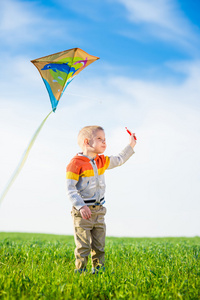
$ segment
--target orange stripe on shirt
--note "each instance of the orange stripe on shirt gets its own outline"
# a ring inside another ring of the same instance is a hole
[[[80,167],[74,163],[72,161],[67,167],[66,171],[69,172],[71,172],[75,174],[79,174],[80,171]]]

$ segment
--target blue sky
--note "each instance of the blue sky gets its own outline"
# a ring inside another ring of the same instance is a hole
[[[0,35],[1,39],[0,84],[1,90],[0,101],[1,105],[0,116],[0,166],[0,190],[2,190],[18,163],[34,132],[51,109],[47,92],[37,70],[29,61],[33,59],[75,47],[81,48],[90,54],[100,58],[77,76],[75,80],[68,86],[58,106],[56,113],[49,118],[38,138],[22,171],[0,207],[0,231],[22,231],[73,234],[70,212],[70,204],[65,194],[65,166],[79,150],[76,141],[77,132],[85,125],[98,124],[105,128],[108,145],[106,154],[117,154],[128,142],[125,126],[136,132],[138,139],[135,156],[121,168],[106,172],[107,183],[106,204],[108,209],[107,220],[107,235],[122,236],[189,236],[200,235],[200,191],[199,187],[200,173],[199,167],[200,100],[200,40],[199,1],[165,0],[137,0],[33,1],[5,0],[0,2]]]

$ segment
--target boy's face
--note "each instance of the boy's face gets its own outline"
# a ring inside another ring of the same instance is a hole
[[[105,134],[103,130],[98,130],[93,138],[90,142],[91,143],[89,143],[92,149],[92,152],[95,154],[99,154],[104,153],[104,152],[106,149],[106,143]]]

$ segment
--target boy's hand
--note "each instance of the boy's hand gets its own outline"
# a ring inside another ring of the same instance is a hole
[[[135,137],[135,133],[132,133],[129,138],[129,143],[132,148],[134,148],[136,144],[136,141],[134,137]]]
[[[83,219],[90,219],[91,215],[91,211],[87,205],[86,205],[82,207],[81,206],[80,212]]]

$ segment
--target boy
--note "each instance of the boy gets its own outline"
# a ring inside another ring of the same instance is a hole
[[[106,208],[102,205],[106,202],[104,198],[105,188],[104,173],[106,169],[111,169],[121,165],[127,161],[134,152],[133,149],[136,144],[136,142],[134,138],[135,134],[131,134],[129,144],[119,155],[110,157],[102,155],[106,149],[106,143],[104,129],[99,126],[86,126],[79,131],[78,138],[78,143],[83,153],[79,153],[72,159],[67,167],[67,172],[66,176],[67,180],[67,194],[73,205],[71,214],[72,214],[74,226],[74,234],[76,247],[75,251],[76,263],[76,271],[81,273],[86,270],[89,255],[91,251],[92,263],[92,273],[95,274],[100,268],[104,268],[104,254],[106,227],[104,217],[106,213]]]

